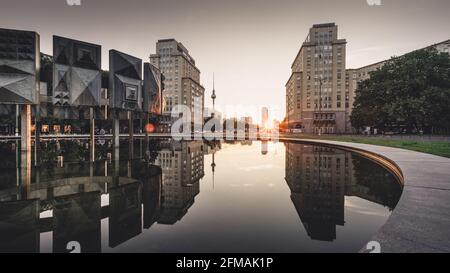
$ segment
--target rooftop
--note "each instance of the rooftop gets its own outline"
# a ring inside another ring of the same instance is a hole
[[[320,28],[333,27],[337,25],[334,23],[324,23],[322,24],[315,24],[314,23],[313,28]]]

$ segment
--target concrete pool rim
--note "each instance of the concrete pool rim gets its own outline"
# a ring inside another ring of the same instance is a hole
[[[399,183],[403,186],[405,182],[404,181],[404,176],[402,171],[400,167],[392,160],[385,156],[369,151],[360,148],[352,147],[349,145],[343,145],[343,143],[335,144],[327,143],[323,143],[319,141],[308,139],[284,138],[280,138],[280,142],[292,142],[313,145],[317,145],[342,150],[360,155],[370,160],[375,162],[383,167],[393,174]]]

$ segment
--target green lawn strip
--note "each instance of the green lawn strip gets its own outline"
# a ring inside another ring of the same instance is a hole
[[[372,138],[361,137],[329,136],[323,136],[319,138],[322,139],[333,140],[337,141],[350,142],[368,144],[383,146],[399,148],[432,154],[445,157],[450,158],[450,142],[419,141],[397,140],[380,139]]]

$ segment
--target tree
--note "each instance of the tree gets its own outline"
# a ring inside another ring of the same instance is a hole
[[[356,91],[356,97],[351,118],[352,125],[356,128],[362,128],[366,126],[376,127],[382,130],[396,130],[405,129],[409,132],[416,132],[420,130],[431,133],[433,129],[446,130],[450,127],[450,77],[450,58],[448,53],[440,53],[435,49],[422,49],[390,60],[380,69],[370,74],[370,79],[360,82]]]

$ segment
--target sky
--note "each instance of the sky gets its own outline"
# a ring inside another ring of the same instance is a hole
[[[450,39],[450,1],[444,0],[233,0],[81,0],[81,6],[68,6],[66,0],[0,0],[0,27],[36,31],[41,35],[41,52],[52,54],[52,34],[102,45],[103,69],[108,69],[108,50],[117,49],[148,61],[149,54],[155,53],[155,44],[158,39],[174,38],[183,43],[195,60],[201,72],[201,83],[206,89],[205,107],[212,104],[210,98],[215,73],[216,105],[222,109],[229,109],[230,105],[236,106],[235,114],[241,116],[246,114],[244,109],[255,109],[261,106],[269,106],[272,118],[282,120],[285,113],[285,85],[291,73],[290,67],[312,24],[335,22],[339,28],[339,38],[347,39],[347,68],[357,68],[439,42]],[[370,5],[366,2],[381,1],[381,5]]]

